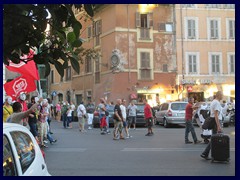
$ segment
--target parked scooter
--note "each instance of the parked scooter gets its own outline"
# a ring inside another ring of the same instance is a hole
[[[235,127],[235,109],[233,108],[231,104],[229,106],[228,104],[228,108],[227,111],[229,117],[230,115],[230,124],[234,125]]]

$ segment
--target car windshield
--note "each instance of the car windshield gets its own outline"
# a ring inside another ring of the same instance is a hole
[[[146,105],[142,104],[140,105],[136,105],[137,107],[137,111],[140,112],[144,112],[144,106]]]
[[[174,110],[185,110],[187,103],[175,103],[171,104],[171,109]]]

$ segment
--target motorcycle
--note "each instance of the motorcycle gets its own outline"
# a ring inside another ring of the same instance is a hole
[[[227,110],[227,112],[230,118],[230,125],[231,123],[234,127],[235,125],[235,109],[230,105]]]

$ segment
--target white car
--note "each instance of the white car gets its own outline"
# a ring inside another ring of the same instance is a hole
[[[14,123],[3,123],[3,176],[50,176],[42,153],[40,148],[35,139],[29,130],[25,127],[21,125]]]

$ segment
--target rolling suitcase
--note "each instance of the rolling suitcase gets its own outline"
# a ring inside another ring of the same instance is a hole
[[[230,154],[230,140],[229,136],[222,134],[215,134],[211,136],[211,150],[212,162],[217,161],[229,162]]]

